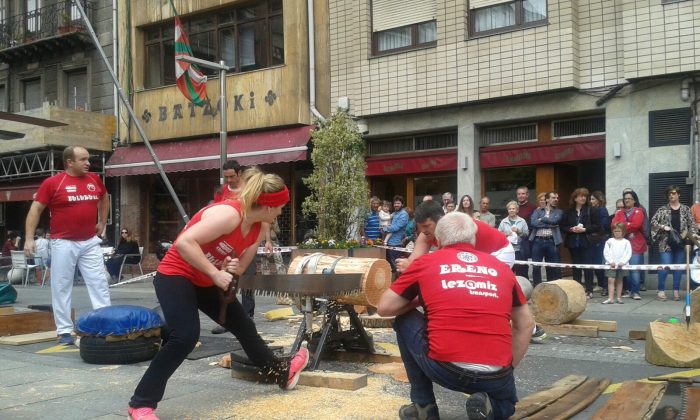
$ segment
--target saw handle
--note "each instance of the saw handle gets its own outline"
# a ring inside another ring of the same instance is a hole
[[[226,319],[227,307],[229,303],[235,301],[238,288],[238,284],[239,276],[234,274],[232,280],[226,291],[219,289],[220,296],[219,297],[220,305],[219,318],[218,320],[220,325],[224,325]]]

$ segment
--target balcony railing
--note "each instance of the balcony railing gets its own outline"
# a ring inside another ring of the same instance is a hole
[[[71,0],[61,0],[54,3],[22,14],[16,15],[0,21],[0,50],[21,46],[40,40],[65,34],[85,31],[85,27],[82,21],[78,10]],[[88,0],[80,0],[90,20],[92,14],[92,6]]]

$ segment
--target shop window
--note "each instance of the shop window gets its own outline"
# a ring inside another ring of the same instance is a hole
[[[522,28],[543,25],[547,23],[547,0],[521,0],[509,1],[487,0],[470,0],[469,27],[470,35],[487,35],[506,32]]]
[[[435,0],[414,0],[409,8],[405,7],[405,3],[398,0],[372,0],[372,48],[374,56],[418,48],[428,47],[436,45],[437,35],[437,23],[435,19]]]
[[[29,110],[39,108],[42,106],[41,79],[39,78],[22,81],[22,101],[24,105],[24,110]]]
[[[535,191],[536,169],[534,166],[522,166],[488,170],[484,171],[484,187],[485,195],[490,198],[491,206],[490,211],[497,215],[498,223],[503,217],[507,216],[506,205],[510,200],[516,200],[516,191],[519,186],[527,186],[531,192],[530,199],[533,203],[536,198],[533,193]],[[471,197],[478,203],[479,199],[478,193]]]
[[[507,144],[529,142],[537,142],[537,123],[530,123],[516,126],[498,127],[486,127],[481,130],[481,137],[480,146],[483,147]]]
[[[555,121],[552,123],[553,127],[553,138],[558,139],[572,137],[578,137],[605,134],[605,116],[595,116],[593,117],[587,117]]]
[[[231,72],[242,72],[265,68],[284,64],[284,44],[282,0],[269,0],[245,7],[231,8],[196,16],[182,22],[194,56],[209,61],[217,62],[222,60],[232,68]],[[145,87],[150,88],[175,84],[174,39],[174,25],[172,21],[154,27],[150,27],[144,30],[144,39]],[[199,68],[203,73],[210,76],[219,74],[215,69]]]
[[[690,130],[692,115],[689,107],[682,108],[652,111],[649,112],[649,147],[653,147],[690,144]]]

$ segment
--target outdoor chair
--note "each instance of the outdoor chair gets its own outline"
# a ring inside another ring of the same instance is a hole
[[[119,275],[118,279],[121,280],[123,271],[125,267],[129,267],[132,278],[134,275],[134,269],[137,265],[142,276],[144,274],[141,264],[143,257],[143,253],[144,247],[140,245],[139,250],[139,254],[125,254],[120,267]],[[129,257],[138,257],[138,262],[132,263],[128,263]]]
[[[38,265],[34,264],[28,264],[27,259],[23,251],[11,251],[11,255],[12,267],[11,271],[16,270],[25,270],[25,274],[23,282],[24,287],[28,287],[30,271],[36,272]],[[43,273],[42,286],[44,282],[46,274],[46,269]],[[10,276],[8,273],[8,277]]]

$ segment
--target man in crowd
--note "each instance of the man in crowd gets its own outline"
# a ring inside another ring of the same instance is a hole
[[[361,235],[366,239],[375,241],[373,240],[381,239],[381,234],[379,220],[379,208],[381,204],[381,200],[378,197],[374,196],[370,198],[370,211],[365,220],[364,225],[361,230]]]
[[[415,419],[440,418],[432,387],[434,382],[453,390],[471,394],[466,403],[466,414],[469,419],[508,419],[514,412],[517,398],[513,372],[526,354],[531,334],[535,324],[522,291],[511,270],[496,258],[474,248],[476,229],[474,221],[464,213],[455,212],[446,215],[438,222],[435,233],[440,250],[417,259],[382,296],[378,308],[378,313],[383,316],[396,316],[394,324],[398,344],[411,387],[411,404],[400,407],[399,414],[400,419]],[[419,304],[423,306],[423,314],[416,309]]]
[[[427,201],[431,201],[433,200],[433,196],[431,195],[425,195],[422,200],[423,202]]]
[[[225,163],[223,167],[224,185],[221,185],[215,194],[214,198],[214,202],[220,202],[226,199],[238,199],[242,185],[241,178],[243,168],[241,166],[236,160],[230,160]]]
[[[489,211],[490,205],[490,198],[486,196],[481,198],[479,205],[480,207],[479,214],[475,217],[492,227],[495,227],[496,223],[496,218],[494,214]]]
[[[543,261],[547,262],[560,263],[560,258],[559,249],[562,242],[562,236],[559,228],[559,224],[563,216],[563,212],[557,208],[558,202],[558,192],[547,192],[545,196],[546,203],[544,208],[537,208],[533,213],[531,217],[531,223],[532,229],[530,235],[532,262],[538,262]],[[556,280],[561,278],[561,269],[554,267],[546,267],[547,280]],[[535,286],[541,283],[541,267],[533,266],[533,282]]]
[[[530,219],[532,214],[536,208],[534,204],[529,201],[529,191],[528,187],[524,186],[519,186],[516,191],[516,199],[518,203],[519,207],[518,212],[518,216],[522,217],[528,223],[528,227],[530,227]]]
[[[447,204],[450,202],[454,202],[454,200],[453,196],[451,192],[444,192],[442,196],[442,204],[443,212],[447,214]]]
[[[404,198],[399,195],[393,196],[393,202],[394,212],[392,216],[390,225],[383,229],[385,233],[392,233],[386,245],[396,247],[401,247],[406,233],[406,229],[409,219],[408,214],[403,207],[404,205]],[[401,255],[401,251],[387,250],[387,259],[390,264],[393,273],[396,273],[396,259]]]
[[[75,342],[71,334],[74,328],[71,316],[71,298],[75,268],[79,268],[89,293],[93,309],[97,309],[111,304],[102,251],[100,245],[102,241],[98,236],[104,232],[109,210],[109,201],[106,189],[98,175],[90,172],[89,152],[84,148],[79,146],[69,146],[63,150],[64,171],[44,180],[40,186],[26,218],[26,233],[25,252],[28,257],[36,254],[35,233],[42,212],[48,207],[50,211],[50,226],[52,238],[51,250],[52,260],[50,284],[51,288],[53,313],[59,339],[59,344],[70,345]]]

